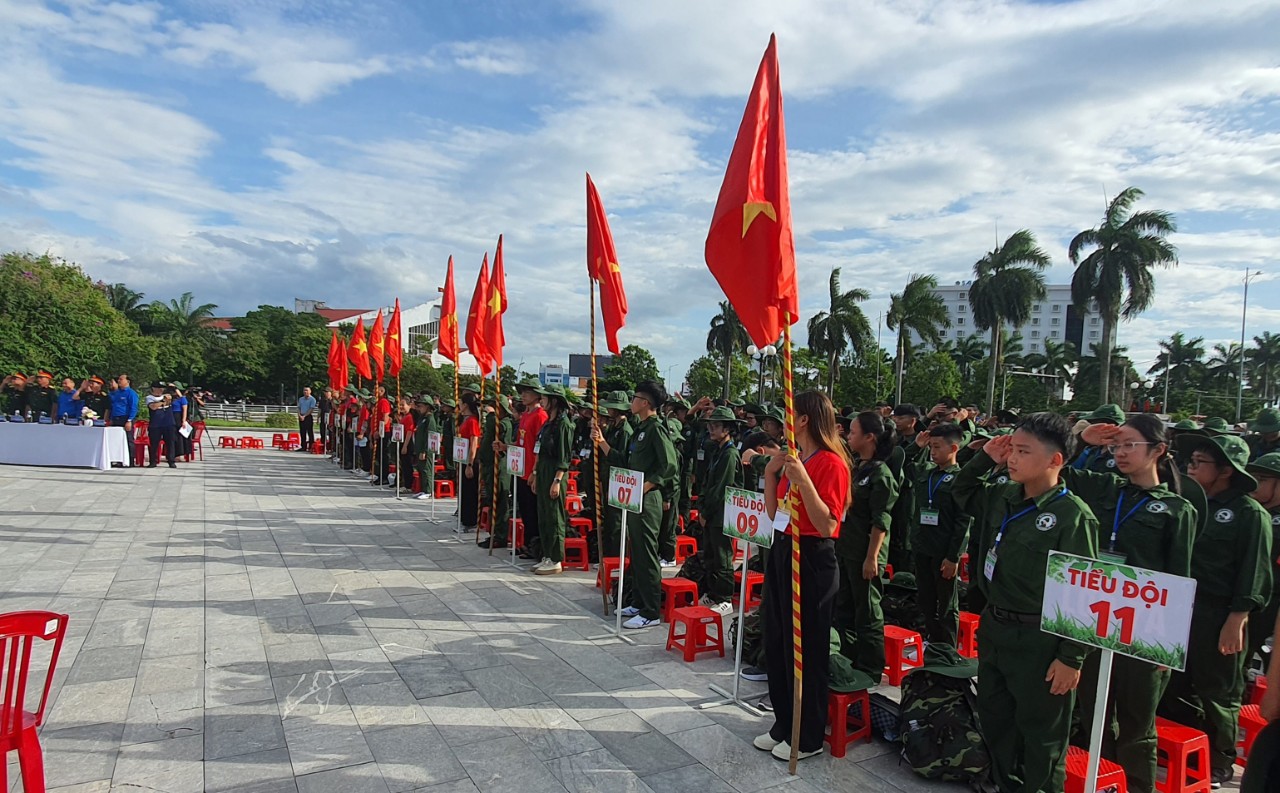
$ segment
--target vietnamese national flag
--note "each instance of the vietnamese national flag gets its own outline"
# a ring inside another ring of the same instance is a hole
[[[333,364],[335,377],[334,387],[340,392],[344,390],[349,383],[349,373],[348,362],[346,352],[346,345],[342,340],[336,329],[334,331],[336,346],[334,354]]]
[[[492,272],[488,282],[487,295],[485,310],[485,323],[484,344],[490,360],[495,369],[502,367],[505,342],[502,316],[507,308],[507,299],[503,259],[503,239],[501,234],[498,240]]]
[[[492,369],[492,359],[486,344],[485,333],[488,292],[488,257],[486,252],[479,271],[470,306],[465,337],[468,349],[479,365],[481,376],[487,375]]]
[[[443,357],[453,362],[456,368],[459,360],[459,341],[457,308],[454,284],[454,268],[453,257],[449,256],[446,280],[442,290],[443,295],[441,305],[437,344],[437,352]]]
[[[782,332],[785,314],[793,324],[798,318],[798,289],[795,264],[793,229],[789,203],[783,107],[778,64],[776,39],[773,35],[759,67],[730,158],[705,245],[705,260],[754,343],[761,347],[774,343]]]
[[[345,358],[342,354],[340,347],[340,343],[336,329],[332,330],[331,340],[327,355],[327,359],[328,381],[331,388],[340,388],[338,370],[338,365],[339,357]]]
[[[384,377],[385,363],[384,359],[385,353],[385,340],[383,326],[383,315],[381,307],[377,314],[369,335],[369,342],[370,354],[376,368],[378,382],[382,381]]]
[[[621,353],[617,336],[618,330],[624,326],[628,308],[616,251],[604,208],[597,190],[588,172],[587,177],[587,263],[589,276],[599,283],[603,320],[609,350],[616,355]]]
[[[388,324],[386,341],[388,345],[387,351],[390,373],[394,377],[398,377],[402,368],[403,358],[403,350],[401,342],[401,312],[398,298],[396,298],[393,313]]]
[[[366,379],[372,379],[368,349],[364,332],[363,321],[358,318],[355,324],[355,328],[347,349],[347,357],[351,364],[355,366],[358,375]]]

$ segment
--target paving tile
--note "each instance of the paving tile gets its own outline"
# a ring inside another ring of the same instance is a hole
[[[207,793],[226,793],[230,791],[246,791],[251,789],[263,791],[294,788],[294,776],[287,749],[281,748],[257,753],[245,754],[229,758],[211,759],[205,762],[205,783]]]
[[[384,780],[392,793],[400,793],[432,785],[467,778],[466,771],[437,729],[429,724],[398,726],[364,733]]]
[[[462,673],[492,708],[499,709],[527,705],[546,700],[546,695],[516,668],[504,665],[470,670]]]
[[[117,724],[122,727],[128,713],[134,687],[134,679],[117,679],[98,682],[75,684],[66,684],[61,687],[49,713],[46,724],[48,729],[57,729],[74,725],[109,723]]]
[[[117,759],[111,785],[121,790],[140,789],[162,790],[168,793],[200,793],[204,790],[203,739],[198,735],[175,739],[123,746]]]
[[[570,793],[652,793],[652,789],[608,751],[603,748],[553,759],[548,764],[553,774]]]
[[[257,753],[285,746],[284,731],[276,701],[268,701],[206,708],[204,720],[204,735],[205,759],[210,760]]]
[[[284,730],[295,774],[300,775],[371,762],[373,758],[365,739],[351,710],[344,705],[322,715],[312,715],[284,720]]]
[[[672,737],[689,754],[737,789],[746,793],[763,789],[787,781],[786,766],[778,762],[770,755],[756,749],[746,741],[719,725],[712,725],[679,733]]]
[[[39,735],[45,756],[46,785],[50,789],[111,778],[116,764],[120,738],[124,728],[123,723],[109,723],[77,726],[64,729],[46,729]],[[70,761],[59,762],[58,758],[74,758]]]
[[[565,793],[566,789],[544,764],[538,761],[516,736],[497,738],[486,744],[483,752],[466,753],[459,758],[471,779],[482,793],[492,791],[504,793],[515,790],[525,793]]]
[[[69,684],[90,683],[136,677],[142,656],[142,644],[123,646],[109,646],[81,650],[77,655],[68,680]]]
[[[697,761],[670,739],[653,729],[638,716],[629,712],[585,721],[581,724],[603,747],[607,749],[637,776],[644,776],[693,764]]]
[[[381,776],[378,766],[373,763],[363,765],[334,769],[301,776],[296,779],[299,793],[388,793],[388,786]]]
[[[122,740],[123,745],[181,738],[202,733],[204,724],[203,689],[190,689],[185,691],[174,691],[150,693],[136,693],[131,703]]]
[[[456,748],[476,745],[507,736],[514,736],[512,731],[497,712],[490,708],[477,691],[468,691],[423,700],[419,702],[431,721],[438,729],[449,745]]]

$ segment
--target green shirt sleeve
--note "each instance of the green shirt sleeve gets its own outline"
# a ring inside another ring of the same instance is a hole
[[[1246,497],[1238,500],[1240,505],[1237,529],[1237,545],[1239,556],[1230,608],[1231,612],[1247,612],[1264,607],[1272,593],[1272,542],[1270,517],[1266,511],[1251,498]]]
[[[1126,484],[1126,480],[1120,475],[1073,468],[1064,465],[1060,473],[1060,478],[1070,491],[1077,494],[1082,500],[1091,505],[1101,501],[1115,498],[1114,494]]]
[[[562,417],[557,420],[555,431],[556,453],[554,459],[548,462],[553,463],[555,471],[566,471],[570,468],[574,454],[573,446],[575,425],[566,418]]]
[[[892,510],[899,497],[899,487],[898,480],[886,466],[882,465],[876,467],[870,499],[870,526],[882,529],[886,534],[890,531],[892,523]]]

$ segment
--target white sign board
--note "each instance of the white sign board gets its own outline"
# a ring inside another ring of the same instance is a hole
[[[1180,671],[1185,669],[1190,625],[1196,587],[1196,580],[1150,570],[1053,551],[1047,561],[1041,628],[1045,632]]]
[[[767,515],[763,494],[734,488],[726,488],[725,494],[723,534],[731,536],[767,548],[771,546],[773,535],[772,524]]]
[[[441,450],[442,438],[442,434],[439,432],[428,432],[428,451],[438,454]]]
[[[643,511],[644,479],[643,472],[620,468],[612,468],[609,476],[608,495],[608,502],[610,506],[636,513]]]
[[[507,448],[506,467],[507,473],[520,477],[525,476],[525,452],[524,448],[516,445],[509,445]]]
[[[470,454],[470,448],[469,439],[465,438],[455,438],[453,442],[452,459],[456,462],[468,462]]]
[[[358,416],[350,416],[347,426],[348,430],[353,432],[357,430]]]
[[[399,423],[392,424],[391,438],[391,442],[396,443],[403,443],[404,439],[404,425]]]

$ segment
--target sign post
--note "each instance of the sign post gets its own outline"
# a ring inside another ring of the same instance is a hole
[[[453,438],[452,458],[455,463],[457,481],[455,493],[456,501],[456,518],[455,533],[462,534],[461,512],[463,467],[461,463],[468,462],[470,450],[470,442],[468,438]]]
[[[351,450],[352,474],[357,475],[360,465],[357,454],[357,439],[358,417],[353,415],[349,418],[348,429],[351,440]]]
[[[749,491],[726,487],[724,507],[723,534],[734,538],[735,543],[741,543],[744,551],[739,597],[732,693],[712,683],[709,688],[724,699],[698,704],[694,709],[706,709],[723,705],[733,704],[758,717],[763,717],[764,713],[739,698],[740,677],[745,629],[745,616],[748,588],[748,566],[751,556],[751,545],[761,546],[761,553],[772,545],[773,526],[768,518],[763,495]]]
[[[510,551],[509,564],[513,567],[518,567],[517,558],[516,525],[517,515],[515,495],[517,488],[517,480],[525,474],[525,449],[521,446],[512,444],[507,446],[506,463],[506,469],[511,475],[511,492],[510,525],[508,542]],[[491,551],[493,544],[491,540]]]
[[[614,605],[615,625],[612,633],[590,638],[596,639],[615,638],[630,643],[634,641],[622,633],[622,617],[620,604],[624,593],[625,573],[627,565],[627,518],[629,512],[640,513],[643,509],[644,485],[644,472],[615,467],[611,469],[608,481],[607,505],[621,510],[621,527],[619,545],[618,590]],[[601,582],[606,589],[612,585],[611,580],[605,579]],[[600,563],[603,569],[603,558]]]
[[[397,459],[396,464],[396,482],[395,499],[401,500],[400,492],[401,486],[401,481],[406,472],[401,470],[403,458],[402,446],[404,441],[404,432],[405,428],[403,424],[397,422],[392,425],[392,441],[396,443],[396,455]]]
[[[1101,649],[1085,788],[1086,793],[1095,793],[1113,657],[1117,653],[1178,671],[1185,670],[1191,618],[1196,588],[1196,580],[1137,567],[1052,551],[1048,556],[1040,630]]]

